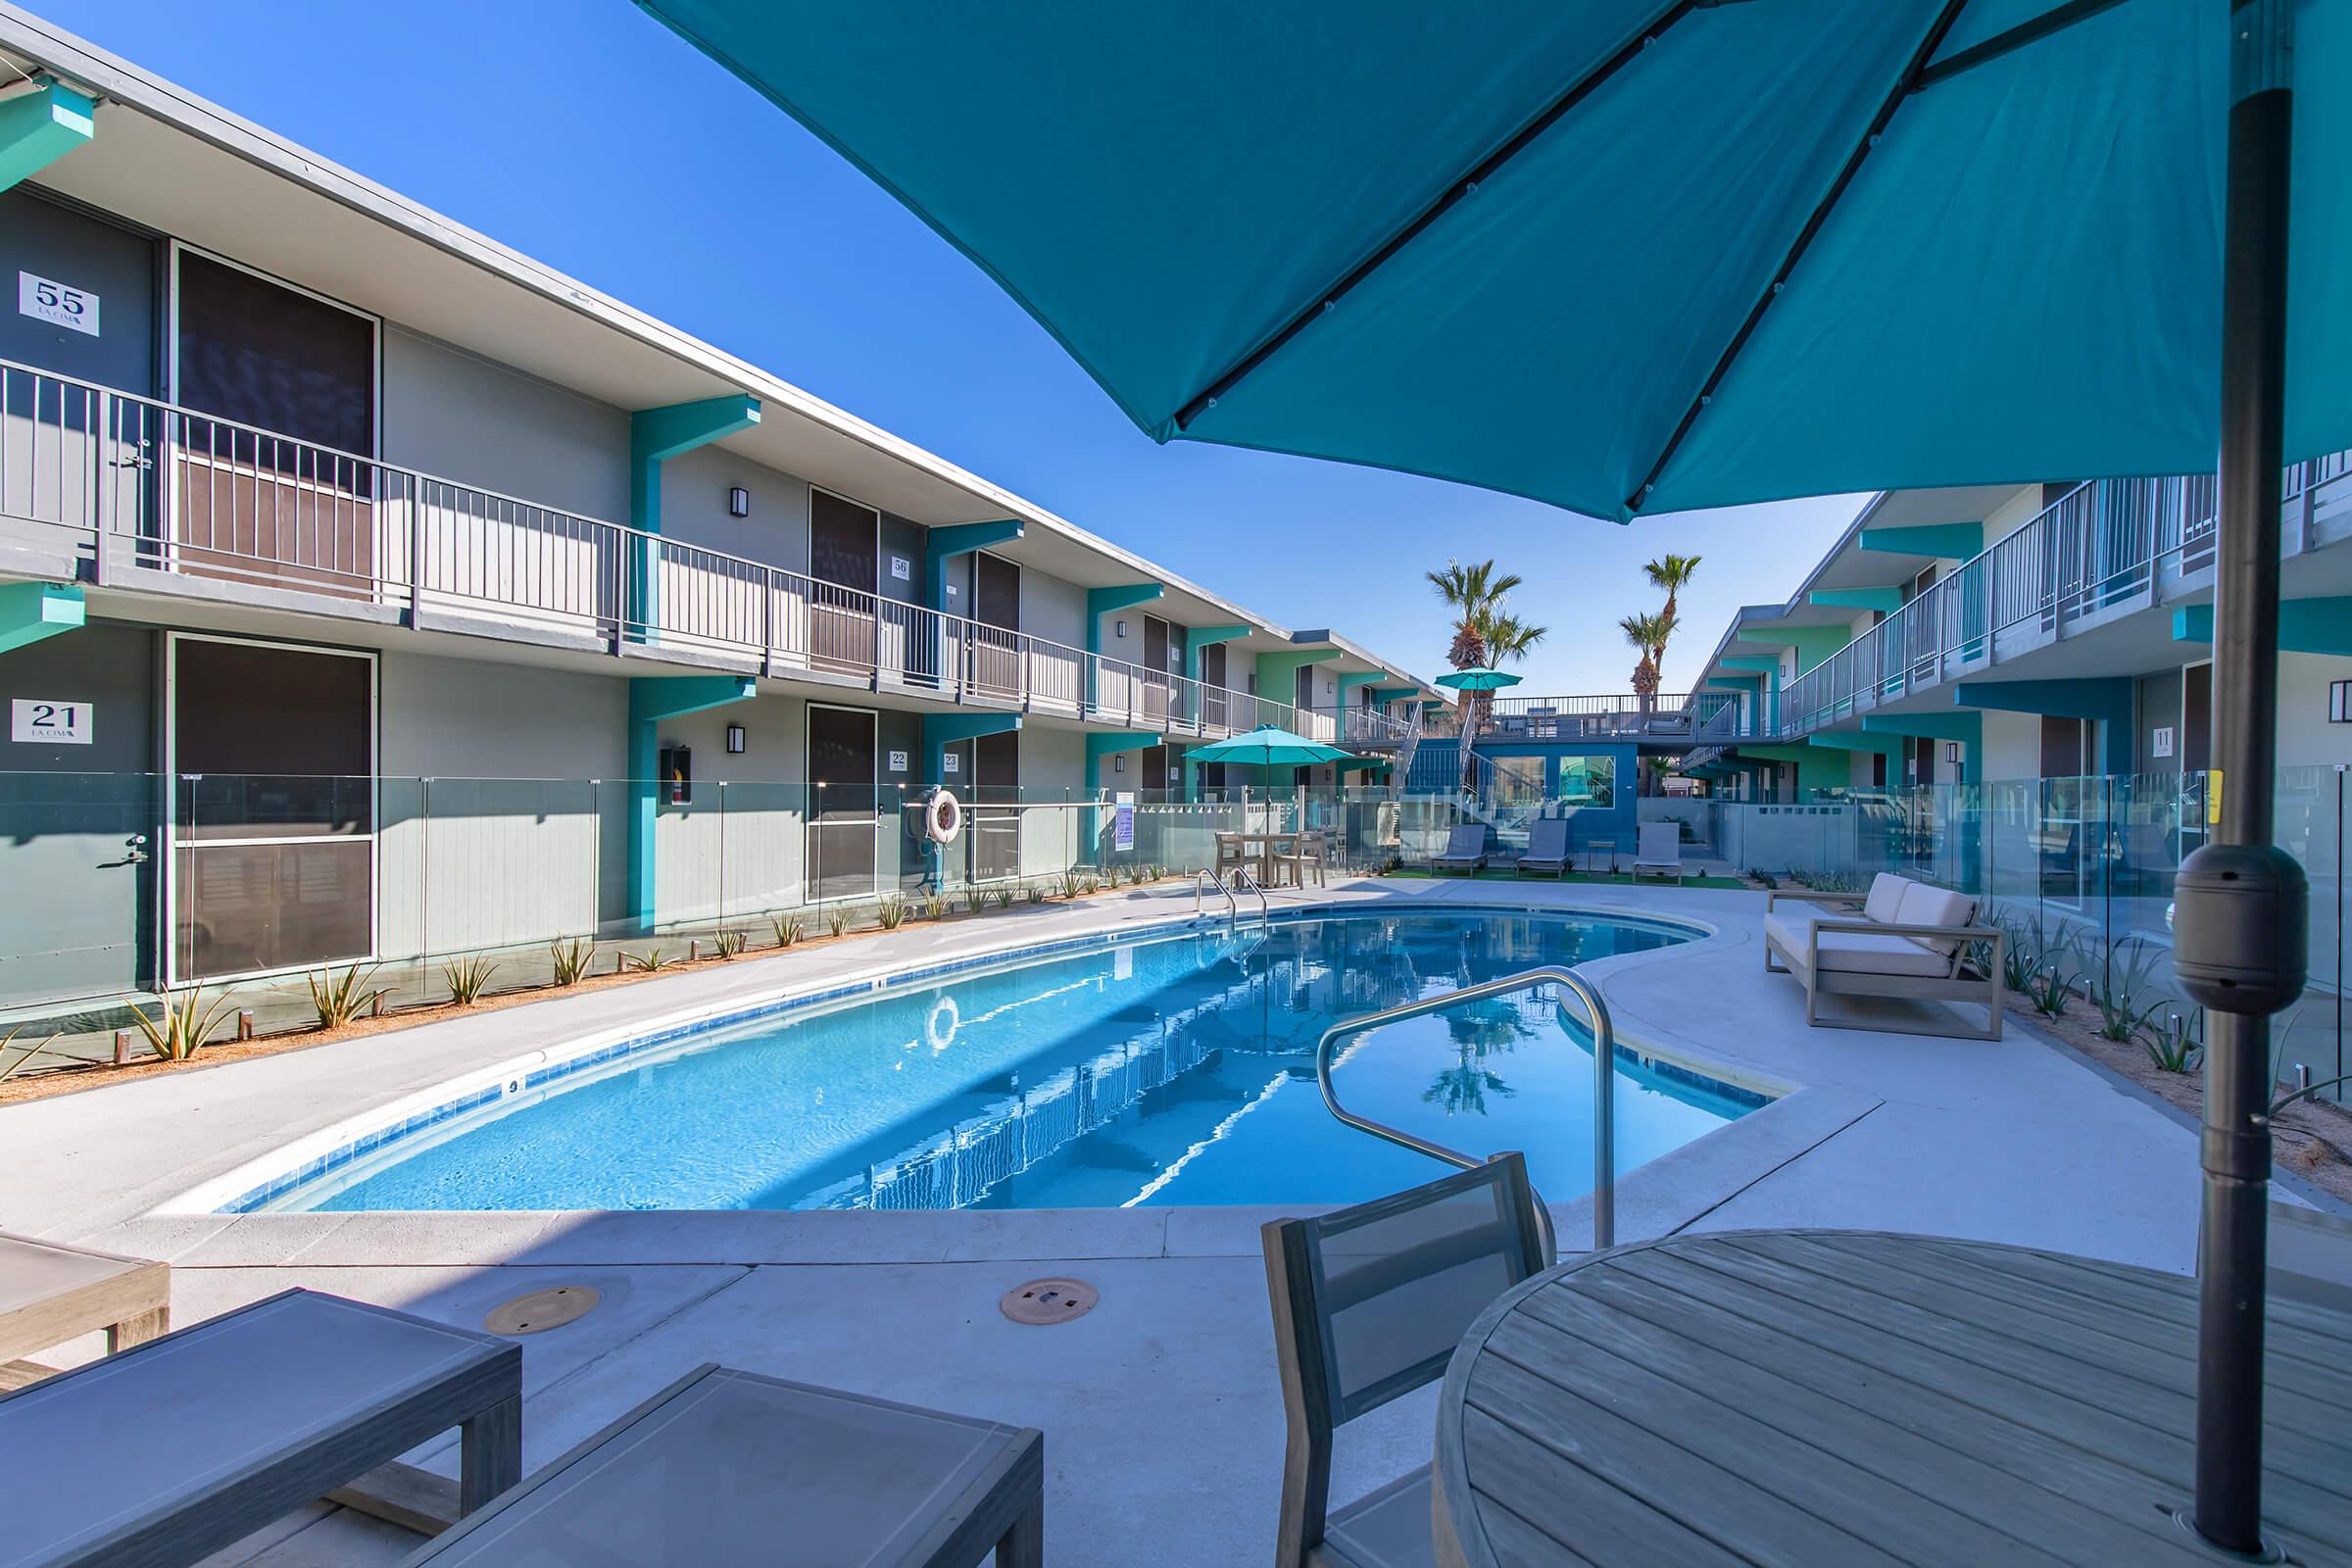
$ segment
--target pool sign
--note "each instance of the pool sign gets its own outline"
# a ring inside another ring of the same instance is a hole
[[[93,336],[100,336],[100,298],[95,294],[24,271],[19,271],[19,314]]]
[[[87,745],[92,743],[94,709],[89,703],[26,699],[13,699],[12,704],[11,741],[16,743]]]
[[[1133,792],[1120,792],[1114,796],[1114,825],[1113,850],[1120,853],[1132,851],[1134,847],[1135,804],[1136,798]]]

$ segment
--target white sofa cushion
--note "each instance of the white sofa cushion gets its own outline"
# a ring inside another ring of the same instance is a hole
[[[1875,877],[1863,907],[1864,916],[1882,923],[1897,923],[1897,914],[1904,892],[1915,884],[1909,879],[1892,873],[1880,873]]]
[[[1950,927],[1965,927],[1973,921],[1978,906],[1974,897],[1922,883],[1912,883],[1904,893],[1894,924]],[[1942,941],[1919,939],[1948,958],[1959,946],[1958,940]]]
[[[1949,958],[1908,939],[1872,933],[1829,931],[1819,937],[1819,968],[1824,971],[1929,977],[1943,977],[1951,971]],[[1767,934],[1801,964],[1805,960],[1815,921],[1851,918],[1833,911],[1825,914],[1809,912],[1794,918],[1786,917],[1777,908],[1767,918]]]

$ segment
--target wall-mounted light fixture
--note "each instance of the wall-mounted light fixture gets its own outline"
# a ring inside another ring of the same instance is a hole
[[[2339,723],[2352,722],[2352,680],[2331,682],[2329,690],[2328,721]]]
[[[1126,620],[1122,617],[1115,620],[1115,637],[1122,639],[1126,638],[1128,633]]]
[[[725,730],[725,749],[729,755],[743,755],[747,748],[747,735],[745,727],[739,723],[729,723]]]
[[[1960,760],[1960,742],[1947,742],[1945,757],[1945,760],[1950,763],[1957,764]]]
[[[1114,766],[1114,773],[1124,772],[1124,756],[1114,755],[1113,759]]]
[[[730,487],[728,494],[728,508],[730,515],[737,518],[748,517],[750,509],[750,498],[748,489],[741,487]]]

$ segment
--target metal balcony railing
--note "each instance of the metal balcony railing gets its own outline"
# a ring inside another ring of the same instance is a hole
[[[1496,695],[1485,708],[1477,738],[1481,745],[1493,739],[1545,741],[1610,740],[1693,741],[1740,738],[1749,718],[1740,693],[1700,692],[1691,694],[1546,696]],[[1459,709],[1432,715],[1431,735],[1459,735]]]
[[[0,361],[0,544],[64,546],[102,582],[135,586],[137,569],[405,610],[412,624],[446,624],[658,658],[667,651],[754,673],[816,672],[960,701],[997,703],[1130,727],[1215,737],[1271,723],[1331,741],[1336,719],[1030,635],[182,408]]]
[[[1400,747],[1414,730],[1411,721],[1394,716],[1380,709],[1346,706],[1296,710],[1300,721],[1317,727],[1309,736],[1335,745],[1373,748]]]

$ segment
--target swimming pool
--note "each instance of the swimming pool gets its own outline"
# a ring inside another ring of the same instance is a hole
[[[1669,921],[1418,907],[1409,912],[1333,913],[1230,929],[1223,921],[1152,938],[1031,956],[596,1051],[361,1136],[220,1205],[238,1211],[1037,1207],[1355,1201],[1430,1178],[1435,1162],[1339,1125],[1322,1106],[1312,1071],[1315,1043],[1330,1022],[1542,963],[1581,962],[1686,942],[1700,932]],[[1592,1062],[1586,1031],[1546,987],[1389,1025],[1345,1043],[1334,1079],[1351,1109],[1470,1152],[1524,1150],[1536,1184],[1554,1202],[1589,1191]],[[1764,1097],[1619,1048],[1615,1072],[1618,1168],[1627,1171],[1766,1102]]]

